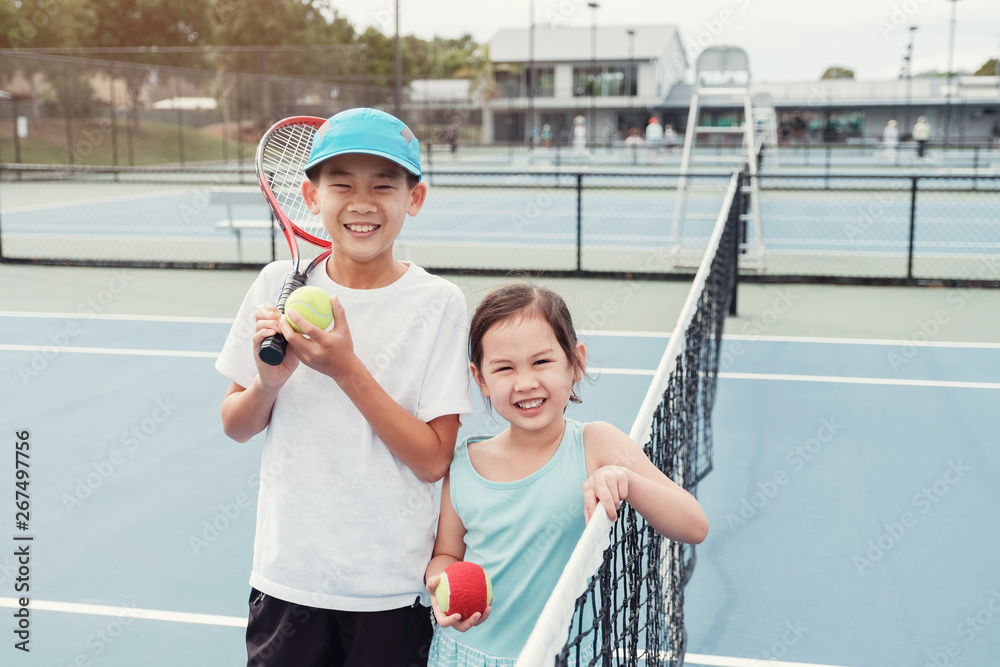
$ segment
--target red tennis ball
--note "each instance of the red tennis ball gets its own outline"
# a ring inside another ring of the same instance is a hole
[[[472,562],[459,561],[446,568],[441,574],[435,593],[439,606],[446,615],[460,614],[463,620],[477,612],[483,613],[492,602],[492,584],[482,567]]]

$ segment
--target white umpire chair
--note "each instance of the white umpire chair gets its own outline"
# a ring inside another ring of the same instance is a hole
[[[721,161],[731,161],[734,170],[746,161],[751,178],[743,194],[749,195],[749,212],[743,216],[745,222],[751,229],[741,244],[741,269],[763,270],[764,248],[760,215],[757,153],[762,141],[769,142],[772,149],[777,147],[776,130],[772,141],[766,130],[760,133],[750,92],[750,76],[748,56],[742,48],[729,46],[708,47],[698,56],[695,67],[695,79],[689,110],[670,237],[671,251],[675,266],[685,266],[699,259],[703,248],[685,248],[683,244],[685,223],[700,219],[715,219],[718,213],[692,213],[688,211],[688,201],[693,191],[719,191],[719,185],[697,185],[697,179],[691,178],[693,163],[709,161],[716,165]],[[730,106],[735,99],[741,101],[744,112],[744,122],[738,126],[712,126],[700,124],[700,112],[703,107]],[[738,153],[724,154],[700,154],[696,151],[699,141],[714,135],[739,135],[742,139],[742,147]]]

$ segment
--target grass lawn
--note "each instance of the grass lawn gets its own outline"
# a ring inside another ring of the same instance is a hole
[[[123,166],[134,165],[157,165],[222,161],[228,152],[228,159],[232,161],[238,159],[236,142],[231,139],[226,147],[221,136],[195,128],[185,127],[179,135],[177,125],[149,122],[143,122],[139,133],[132,133],[132,151],[134,162],[130,160],[128,124],[124,122],[118,122],[116,139],[109,119],[86,118],[72,120],[70,142],[66,122],[61,119],[45,119],[39,123],[30,122],[27,137],[20,139],[20,162],[30,164],[67,164],[108,166],[114,164],[114,147],[117,142],[117,164]],[[0,162],[11,163],[16,161],[13,123],[8,120],[0,123]],[[255,146],[245,142],[240,145],[244,160],[252,160]],[[67,150],[67,144],[71,145],[71,156]]]

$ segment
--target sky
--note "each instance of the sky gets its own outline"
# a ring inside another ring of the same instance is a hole
[[[974,71],[1000,52],[1000,0],[899,0],[600,0],[596,15],[597,25],[627,27],[646,24],[676,24],[687,49],[715,45],[736,45],[747,51],[754,81],[788,81],[817,80],[830,65],[854,69],[856,79],[873,80],[898,78],[906,51],[911,25],[915,25],[912,72],[947,71],[951,14],[955,10],[954,70]],[[435,37],[454,38],[469,32],[480,43],[487,43],[499,28],[527,28],[530,24],[532,0],[400,0],[400,32],[428,39]],[[395,0],[335,0],[332,5],[361,32],[370,24],[389,34],[394,33]],[[536,25],[590,27],[593,16],[587,0],[533,0]]]

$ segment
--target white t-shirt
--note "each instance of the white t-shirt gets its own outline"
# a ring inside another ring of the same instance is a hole
[[[417,599],[430,606],[422,575],[432,552],[436,516],[435,485],[423,482],[380,441],[362,415],[331,378],[300,364],[281,390],[274,404],[263,447],[251,586],[282,600],[315,607],[353,611],[379,611],[411,605]],[[356,353],[382,387],[407,411],[426,422],[443,415],[473,413],[468,368],[468,313],[463,293],[457,286],[410,263],[405,275],[385,288],[355,291],[332,282],[322,265],[311,272],[307,282],[338,296],[345,311]],[[267,265],[249,289],[215,367],[226,377],[247,388],[257,375],[252,338],[257,306],[274,303],[292,264],[287,261]]]

